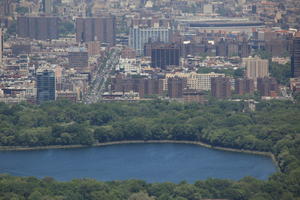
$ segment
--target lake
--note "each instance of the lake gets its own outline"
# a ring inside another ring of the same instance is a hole
[[[172,182],[177,183],[184,180],[191,183],[197,180],[203,180],[209,178],[223,178],[237,180],[247,176],[252,176],[259,179],[267,179],[270,174],[276,172],[276,167],[271,158],[266,156],[217,150],[190,144],[167,144],[153,143],[151,144],[123,144],[98,147],[67,149],[34,150],[30,151],[0,151],[0,173],[5,173],[18,176],[33,176],[41,178],[47,176],[53,177],[58,180],[65,181],[77,178],[93,178],[102,181],[136,179],[140,179],[149,182]]]

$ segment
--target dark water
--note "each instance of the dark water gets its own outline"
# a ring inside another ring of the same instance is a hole
[[[47,176],[51,176],[58,180],[70,180],[76,178],[92,178],[103,181],[133,179],[141,179],[150,182],[178,182],[185,180],[191,183],[197,180],[201,180],[209,178],[225,178],[237,180],[246,176],[252,176],[261,179],[267,179],[268,176],[276,171],[276,167],[270,158],[264,156],[224,151],[210,149],[194,145],[184,144],[123,144],[110,146],[72,149],[58,149],[46,150],[24,151],[4,151],[0,152],[0,173],[6,173],[18,176],[35,176],[41,178]]]

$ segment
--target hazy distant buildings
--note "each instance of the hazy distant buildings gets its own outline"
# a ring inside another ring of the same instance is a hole
[[[204,4],[203,7],[203,13],[206,14],[213,14],[213,5],[211,4]]]
[[[183,98],[184,102],[188,102],[205,103],[207,101],[205,97],[205,96],[204,92],[195,90],[184,90],[183,93]]]
[[[186,87],[186,79],[184,78],[175,77],[173,78],[168,78],[168,97],[171,98],[182,98],[183,96],[183,91]]]
[[[231,83],[229,78],[225,77],[213,77],[215,78],[211,78],[211,95],[216,98],[221,99],[223,99],[231,97]]]
[[[68,53],[69,67],[77,68],[82,69],[88,67],[88,52],[84,49],[79,49],[75,48],[77,49],[71,49]]]
[[[13,8],[12,3],[13,5],[13,0],[3,0],[1,1],[0,2],[0,16],[10,16],[13,12]]]
[[[216,56],[220,56],[224,57],[227,56],[227,42],[224,40],[222,38],[220,42],[219,40],[219,42],[216,46]]]
[[[3,52],[3,40],[4,42],[3,37],[2,30],[0,27],[0,66],[2,64]]]
[[[115,34],[116,29],[115,18],[114,16],[105,16],[101,17],[97,17],[77,18],[76,21],[76,38],[77,42],[82,42],[99,41],[102,43],[108,43],[108,44],[113,46],[115,44],[116,32]]]
[[[254,88],[255,90],[254,83],[253,79],[236,79],[235,82],[235,93],[239,95],[252,94],[254,93]]]
[[[122,47],[121,53],[121,57],[123,58],[134,59],[136,56],[136,51],[135,53],[134,49],[128,47],[124,47],[123,49]]]
[[[136,50],[136,52],[138,55],[142,55],[144,50],[144,47],[145,43],[149,42],[150,39],[152,41],[150,42],[155,42],[160,41],[166,43],[170,41],[171,28],[160,27],[156,28],[149,27],[145,28],[141,27],[132,27],[130,28],[129,37],[129,47],[130,47]]]
[[[227,43],[226,54],[227,52],[226,56],[230,57],[239,56],[239,46],[237,42],[233,41]]]
[[[246,17],[236,18],[238,17],[231,17],[233,18],[227,17],[225,18],[221,17],[217,17],[211,18],[200,16],[181,16],[175,18],[175,23],[180,29],[184,30],[185,27],[189,27],[195,30],[211,32],[217,32],[222,31],[233,32],[237,31],[239,32],[243,32],[248,34],[252,34],[254,28],[255,29],[263,28],[265,27],[265,23],[260,21],[253,21]],[[210,6],[207,6],[206,13],[210,15],[212,10]]]
[[[248,57],[250,58],[245,58],[244,57],[243,62],[246,68],[246,77],[250,79],[257,79],[257,78],[269,76],[269,63],[267,59],[262,59],[258,57]]]
[[[294,37],[293,42],[292,56],[291,61],[292,62],[291,65],[292,77],[300,77],[300,32],[297,32]]]
[[[155,44],[151,45],[151,66],[155,68],[158,68],[165,69],[169,66],[179,66],[180,56],[180,49],[178,45],[174,44],[170,44],[158,43],[159,44]]]
[[[263,77],[265,78],[258,78],[257,81],[257,89],[261,96],[273,96],[271,97],[277,96],[278,88],[278,84],[275,78]]]
[[[19,37],[29,38],[34,39],[40,40],[57,39],[59,36],[58,28],[59,24],[58,17],[47,17],[43,16],[39,17],[29,17],[23,16],[17,18],[17,33]]]
[[[12,50],[12,54],[15,56],[17,56],[21,54],[30,54],[31,52],[31,45],[29,44],[13,44],[11,48]]]
[[[123,93],[132,92],[130,91],[139,93],[139,97],[142,98],[146,96],[153,95],[162,95],[163,91],[163,81],[162,79],[158,79],[138,78],[130,78],[118,77],[118,76],[112,79],[112,91],[115,92],[121,92]]]
[[[190,73],[183,73],[177,72],[173,74],[173,73],[166,74],[166,78],[175,78],[173,77],[185,78],[187,81],[187,88],[191,90],[207,90],[205,91],[211,90],[211,78],[216,77],[223,77],[226,75],[219,73],[213,73],[215,72],[205,74],[201,73],[192,72]]]
[[[55,90],[56,92],[55,73],[52,71],[45,70],[41,72],[38,72],[36,76],[37,80],[37,102],[40,103],[47,101],[55,100],[56,99]]]
[[[101,53],[101,45],[100,41],[90,41],[92,42],[87,42],[87,47],[88,55],[91,56],[100,55]]]
[[[51,14],[53,11],[53,5],[54,7],[53,2],[53,0],[42,0],[43,6],[43,12],[47,14]]]
[[[250,45],[249,45],[247,40],[245,38],[243,41],[239,43],[239,56],[242,58],[248,57],[250,54],[251,50]]]
[[[233,57],[238,56],[242,58],[247,57],[250,55],[250,46],[247,41],[246,39],[242,41],[240,41],[233,39],[229,39],[221,38],[215,45],[215,54],[216,56],[227,57]],[[204,42],[203,47],[204,47],[201,53],[207,53],[207,50],[206,50],[209,46],[209,44],[207,43],[205,44]],[[193,54],[193,52],[190,53]]]
[[[66,90],[68,91],[58,91],[56,95],[56,97],[57,95],[56,100],[67,100],[72,102],[76,102],[78,99],[77,100],[77,96],[76,92],[70,91]]]

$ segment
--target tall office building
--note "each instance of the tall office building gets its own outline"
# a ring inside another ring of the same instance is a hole
[[[267,59],[262,59],[258,57],[251,57],[247,58],[243,58],[243,62],[246,68],[246,77],[250,79],[255,79],[269,76],[269,63]]]
[[[225,77],[214,77],[212,78],[211,79],[211,92],[212,96],[217,98],[219,99],[223,99],[231,97],[231,83],[229,78]]]
[[[47,70],[43,70],[45,71],[38,72],[36,76],[37,80],[37,102],[40,103],[47,101],[52,101],[56,99],[56,85],[55,74],[53,71]]]
[[[41,40],[56,39],[60,36],[59,35],[58,29],[59,23],[58,17],[47,17],[45,16],[35,17],[21,16],[23,17],[18,17],[17,22],[17,33],[19,37],[29,38],[34,39]]]
[[[115,17],[113,16],[101,16],[103,17],[99,17],[77,18],[76,21],[76,38],[77,42],[79,42],[100,41],[102,43],[107,43],[112,46],[115,45],[115,41],[116,35],[115,31],[116,31]]]
[[[174,44],[167,44],[161,43],[159,44],[153,44],[151,47],[151,66],[155,68],[167,69],[167,66],[179,66],[180,54],[180,49],[178,45]]]
[[[139,55],[143,55],[144,47],[144,46],[150,39],[152,43],[153,42],[162,41],[160,42],[168,43],[170,40],[171,29],[170,28],[160,27],[156,28],[148,27],[147,28],[141,27],[132,27],[130,28],[129,37],[129,47],[135,49],[137,54]]]
[[[294,37],[293,41],[293,45],[291,61],[291,67],[292,77],[300,77],[300,32],[297,32]]]

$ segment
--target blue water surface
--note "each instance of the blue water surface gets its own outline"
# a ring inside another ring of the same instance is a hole
[[[92,178],[103,181],[134,179],[140,179],[149,182],[172,182],[177,183],[184,180],[191,183],[197,180],[203,180],[209,178],[223,178],[237,180],[247,176],[252,176],[259,179],[267,179],[269,175],[276,171],[276,167],[270,158],[265,156],[241,153],[216,150],[189,144],[156,144],[125,144],[97,147],[70,149],[57,149],[43,150],[21,151],[0,151],[0,173],[6,173],[18,176],[33,176],[41,178],[47,176],[63,181],[67,181],[77,178]]]

